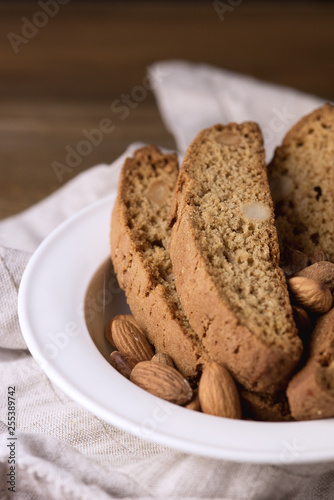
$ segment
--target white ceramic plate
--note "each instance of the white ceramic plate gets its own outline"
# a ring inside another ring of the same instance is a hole
[[[74,400],[97,416],[118,427],[142,437],[186,452],[235,461],[284,464],[326,461],[334,459],[334,419],[306,422],[266,423],[225,419],[194,412],[163,401],[145,392],[117,373],[107,361],[111,349],[103,335],[103,327],[108,318],[128,311],[124,295],[118,285],[109,262],[109,223],[115,196],[110,196],[89,206],[61,225],[41,244],[29,262],[23,277],[19,293],[19,318],[24,337],[32,354],[52,381]]]

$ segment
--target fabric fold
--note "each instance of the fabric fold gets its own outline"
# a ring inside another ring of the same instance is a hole
[[[168,130],[174,135],[179,152],[183,156],[188,146],[200,130],[218,123],[250,121],[256,121],[261,127],[265,143],[267,162],[271,159],[275,148],[281,141],[288,129],[304,115],[323,104],[325,100],[290,88],[259,81],[252,77],[238,74],[210,66],[206,64],[198,64],[176,60],[157,62],[150,67],[150,71],[161,75],[160,83],[154,89],[161,115]]]

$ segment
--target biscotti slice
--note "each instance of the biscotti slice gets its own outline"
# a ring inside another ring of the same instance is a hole
[[[285,137],[281,146],[276,149],[274,157],[268,168],[269,181],[275,206],[276,223],[283,261],[284,263],[284,249],[288,247],[305,252],[309,257],[317,247],[325,252],[329,261],[334,262],[334,106],[327,104],[305,117],[292,127]]]
[[[274,395],[256,393],[242,389],[240,391],[240,395],[243,413],[243,417],[246,418],[261,421],[281,422],[293,420],[290,411],[288,402],[285,391],[281,391]]]
[[[170,230],[167,225],[167,219],[178,174],[178,162],[175,154],[163,154],[152,145],[135,151],[133,158],[126,159],[120,178],[116,203],[113,211],[110,236],[111,256],[119,284],[125,292],[130,309],[140,327],[144,329],[150,342],[154,344],[157,352],[166,353],[171,357],[179,370],[187,377],[192,378],[198,375],[207,357],[199,339],[184,314],[176,292],[170,258],[167,249],[170,238]]]
[[[262,135],[257,125],[251,122],[240,124],[216,125],[200,132],[188,149],[180,173],[170,216],[172,231],[170,252],[177,289],[183,308],[191,324],[212,358],[227,367],[241,385],[256,392],[273,392],[287,384],[288,378],[299,360],[302,348],[294,322],[287,288],[283,272],[279,267],[279,250],[274,220],[274,215],[265,166]]]
[[[311,337],[309,358],[306,364],[293,378],[289,384],[287,390],[287,395],[292,415],[297,420],[303,420],[318,419],[330,417],[334,417],[334,309],[319,318],[313,331]]]

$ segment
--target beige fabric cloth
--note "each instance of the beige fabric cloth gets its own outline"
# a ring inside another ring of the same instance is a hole
[[[119,170],[125,156],[131,153],[139,144],[134,144],[115,164],[97,166],[80,175],[51,196],[22,214],[0,222],[0,343],[0,499],[11,498],[26,500],[73,500],[119,498],[219,498],[227,500],[277,500],[281,499],[312,500],[332,498],[334,489],[334,464],[319,464],[300,466],[289,464],[279,466],[240,464],[189,455],[142,440],[108,424],[81,408],[52,383],[41,370],[27,349],[20,331],[17,314],[17,293],[22,273],[33,250],[52,229],[79,209],[116,189]],[[156,91],[163,116],[176,136],[182,154],[186,144],[199,129],[215,121],[239,120],[245,115],[252,100],[252,90],[266,89],[276,95],[275,107],[282,109],[290,92],[243,78],[212,68],[177,62],[168,62],[159,67],[164,78]],[[7,391],[9,386],[16,387],[16,416],[17,422],[15,498],[8,490],[7,478],[9,457],[7,420]],[[313,98],[292,92],[292,102],[299,102],[288,112],[302,114],[310,109]],[[272,104],[268,107],[266,120],[264,103],[262,103],[261,119],[268,124],[272,116]],[[219,74],[224,81],[223,92],[217,82]],[[258,119],[255,106],[252,110],[252,119]],[[192,88],[192,99],[188,99],[188,87]],[[206,115],[206,110],[211,110],[218,115]],[[316,107],[320,101],[314,97],[313,103]],[[245,88],[244,94],[236,91]]]
[[[261,82],[251,77],[237,74],[203,64],[194,64],[181,61],[167,61],[154,64],[151,71],[152,75],[158,75],[162,83],[155,86],[155,92],[162,116],[166,125],[174,136],[176,141],[179,153],[183,156],[191,141],[201,129],[217,123],[240,122],[249,120],[257,122],[261,127],[264,139],[267,161],[271,159],[275,147],[280,143],[286,132],[298,119],[324,103],[324,100],[289,88]]]

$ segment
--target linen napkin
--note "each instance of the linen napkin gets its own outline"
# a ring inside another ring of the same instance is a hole
[[[281,141],[288,129],[300,118],[314,109],[324,104],[325,100],[292,89],[258,81],[254,78],[234,73],[203,64],[194,64],[182,61],[164,61],[152,65],[150,73],[160,84],[155,86],[155,92],[160,111],[167,128],[174,135],[179,153],[183,155],[191,142],[199,131],[216,123],[255,121],[260,125],[264,138],[267,162],[271,159],[275,148]]]
[[[218,498],[226,500],[250,500],[269,499],[314,500],[330,498],[334,487],[334,465],[330,463],[299,466],[294,464],[294,454],[277,466],[242,464],[190,455],[149,442],[122,431],[96,417],[74,402],[46,377],[27,349],[19,327],[17,312],[17,297],[20,280],[31,253],[43,239],[61,222],[81,208],[115,190],[122,162],[141,144],[134,144],[112,165],[99,165],[79,175],[51,196],[21,214],[0,222],[0,377],[0,499],[11,498],[38,500],[72,500],[120,498]],[[159,83],[154,88],[163,119],[175,137],[181,155],[199,130],[213,123],[251,119],[259,122],[263,129],[267,128],[266,145],[270,153],[294,121],[324,101],[317,98],[207,66],[176,61],[153,64],[151,70],[160,75]],[[8,386],[16,388],[15,494],[8,490],[10,486],[10,442],[8,431]]]

